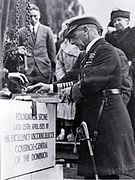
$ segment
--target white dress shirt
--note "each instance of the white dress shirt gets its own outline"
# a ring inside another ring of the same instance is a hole
[[[34,27],[34,30],[36,34],[38,29],[39,23],[38,21]],[[30,28],[31,32],[33,32],[33,25],[31,23]]]

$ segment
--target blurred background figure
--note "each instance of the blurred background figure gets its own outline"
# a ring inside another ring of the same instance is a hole
[[[66,30],[66,22],[65,20],[62,24],[62,28],[59,34],[60,39],[59,40],[60,47],[56,57],[56,76],[57,80],[61,79],[67,72],[69,72],[75,63],[80,52],[80,51],[77,46],[73,45],[72,46],[67,38],[64,41],[64,34]],[[73,121],[75,114],[75,104],[73,103],[67,104],[69,103],[59,103],[57,107],[57,136],[58,134],[57,140],[68,140],[68,141],[72,140],[72,133],[71,129]]]

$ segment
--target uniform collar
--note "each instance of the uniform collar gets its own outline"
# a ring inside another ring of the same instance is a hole
[[[86,50],[86,54],[91,48],[98,40],[104,38],[101,36],[99,37],[98,37],[94,39],[87,45]]]

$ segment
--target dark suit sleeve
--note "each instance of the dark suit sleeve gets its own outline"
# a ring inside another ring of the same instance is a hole
[[[56,49],[54,41],[54,38],[52,30],[49,28],[48,27],[47,40],[47,49],[49,58],[51,61],[53,66],[55,63]]]

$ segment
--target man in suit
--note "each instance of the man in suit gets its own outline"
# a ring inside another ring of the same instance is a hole
[[[27,59],[27,64],[28,68],[25,72],[26,76],[27,76],[30,83],[31,84],[37,83],[40,82],[51,83],[52,78],[55,66],[55,48],[54,37],[51,28],[41,24],[39,20],[40,20],[40,12],[39,8],[35,5],[34,4],[30,4],[30,28],[28,31],[28,52],[30,55]],[[25,46],[26,44],[26,28],[24,27],[19,30],[19,45],[21,46]]]
[[[97,169],[100,179],[120,179],[135,178],[134,168],[135,166],[135,147],[132,127],[130,118],[120,92],[122,85],[122,71],[121,64],[118,53],[114,47],[105,41],[105,40],[101,35],[103,30],[99,22],[93,17],[83,16],[74,18],[67,26],[66,38],[70,40],[71,44],[75,44],[81,50],[85,50],[82,55],[81,52],[71,71],[66,74],[63,78],[53,84],[47,85],[49,84],[39,83],[33,86],[28,87],[28,89],[39,88],[38,92],[43,91],[55,92],[59,89],[72,86],[70,97],[76,104],[76,114],[74,122],[74,127],[79,126],[84,120],[88,127],[90,137],[92,140],[94,156]],[[94,171],[92,161],[90,157],[87,140],[83,139],[80,143],[78,167],[78,175],[85,176],[85,179],[94,179]],[[86,54],[82,60],[84,52]]]

